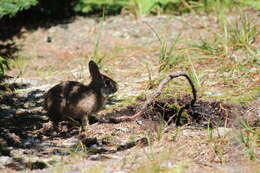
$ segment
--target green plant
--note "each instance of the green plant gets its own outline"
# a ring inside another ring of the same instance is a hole
[[[199,1],[200,5],[197,4],[198,7],[202,7],[206,12],[214,12],[218,14],[223,13],[229,10],[230,9],[235,8],[238,3],[240,3],[236,0],[201,0]],[[195,2],[192,2],[196,4],[196,0]]]
[[[164,132],[165,134],[165,129],[167,128],[167,124],[163,117],[164,116],[160,117],[159,124],[159,125],[156,130],[156,136],[158,141],[160,141],[162,139]]]
[[[158,33],[152,26],[147,23],[145,23],[151,30],[155,35],[160,43],[160,48],[159,61],[160,65],[159,72],[166,70],[167,70],[172,67],[172,65],[180,58],[184,58],[180,55],[177,55],[175,52],[175,51],[177,48],[176,44],[180,41],[181,35],[181,33],[179,33],[175,39],[172,42],[171,46],[169,47],[167,42],[166,39],[162,39],[160,35]]]
[[[192,44],[192,47],[197,49],[201,52],[206,55],[211,56],[219,54],[220,51],[219,50],[215,45],[215,43],[214,45],[215,40],[211,41],[213,40],[201,40],[201,43],[196,43]]]
[[[211,122],[209,119],[207,126],[208,142],[209,141],[213,141],[213,128],[211,126]]]
[[[172,141],[176,142],[178,137],[180,136],[180,130],[178,127],[172,134]]]
[[[2,76],[4,76],[6,69],[9,69],[8,60],[6,59],[1,56],[0,57],[0,80]]]
[[[201,83],[198,75],[193,63],[191,58],[189,55],[188,58],[191,68],[192,72],[191,76],[193,80],[194,84],[195,82],[196,88],[200,88],[201,87]]]
[[[253,60],[255,56],[257,51],[253,44],[256,37],[259,33],[259,31],[257,28],[248,17],[247,15],[242,14],[238,19],[232,22],[227,20],[226,16],[223,16],[219,18],[220,32],[213,31],[213,38],[209,39],[208,40],[204,39],[199,43],[194,43],[190,46],[194,49],[197,50],[204,55],[211,56],[221,56],[226,57],[230,56],[232,52],[241,48],[245,49],[249,56],[253,58]]]
[[[230,44],[233,45],[234,48],[246,48],[251,46],[254,41],[256,37],[256,36],[259,32],[256,27],[248,18],[248,16],[243,14],[244,15],[241,15],[239,19],[232,24],[230,30]]]
[[[76,12],[87,13],[96,13],[103,14],[101,13],[110,14],[116,14],[120,13],[121,9],[127,4],[129,0],[78,0],[78,2],[76,2],[74,7],[73,8]]]
[[[256,158],[255,148],[254,148],[252,144],[253,140],[252,142],[252,138],[251,134],[246,132],[247,133],[240,132],[239,137],[240,142],[243,144],[246,149],[246,154],[249,156],[250,160],[255,160]]]
[[[250,6],[256,9],[260,10],[260,1],[258,0],[240,0],[239,2],[242,4]]]
[[[12,68],[16,68],[20,71],[19,72],[16,77],[19,77],[26,73],[28,69],[29,64],[29,60],[31,59],[24,57],[20,57],[15,59],[14,59],[10,61],[10,66],[11,70]]]
[[[101,14],[102,11],[105,10],[105,14],[118,14],[123,9],[125,9],[135,16],[137,18],[148,15],[152,13],[158,14],[162,12],[171,13],[178,13],[199,11],[203,10],[207,12],[207,13],[212,12],[220,14],[228,11],[238,6],[245,5],[249,5],[259,10],[259,3],[255,2],[252,0],[80,0],[75,2],[74,9],[76,12],[89,13],[97,13]]]
[[[69,154],[76,157],[81,157],[82,155],[87,153],[88,151],[88,149],[81,140],[76,146],[75,144],[75,147],[74,147],[68,151],[71,153]]]
[[[153,9],[155,8],[157,1],[155,0],[130,0],[127,6],[126,7],[127,10],[131,12],[135,17],[136,15],[136,18],[140,18],[140,17],[148,15],[152,10]]]
[[[29,8],[32,6],[35,6],[38,2],[38,0],[1,0],[0,3],[0,19],[5,15],[7,15],[11,17],[15,15],[17,12],[28,9]]]
[[[97,33],[95,45],[95,50],[94,48],[93,54],[91,58],[94,61],[98,64],[99,68],[102,68],[104,57],[105,59],[105,55],[101,55],[100,52],[100,42],[102,35],[102,34],[104,31],[104,12],[103,14],[103,20],[100,25],[101,25],[101,26],[98,33]]]
[[[259,136],[259,131],[257,131],[257,128],[254,128],[249,125],[246,121],[242,121],[241,123],[244,130],[240,130],[239,134],[238,135],[238,139],[244,146],[246,150],[246,154],[249,156],[250,160],[256,160],[256,151],[257,141],[258,140],[260,135]]]

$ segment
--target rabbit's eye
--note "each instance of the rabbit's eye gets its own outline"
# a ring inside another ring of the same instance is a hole
[[[105,80],[105,84],[106,86],[110,86],[110,81],[109,80]]]

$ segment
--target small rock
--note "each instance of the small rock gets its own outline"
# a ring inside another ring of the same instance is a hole
[[[11,157],[12,156],[13,157],[17,157],[23,155],[24,151],[23,149],[15,149],[11,147],[9,147]]]
[[[75,146],[78,145],[78,139],[74,138],[73,138],[71,139],[70,139],[63,141],[62,146],[70,148]]]
[[[45,148],[55,147],[58,145],[56,143],[47,141],[48,142],[43,142],[42,141],[41,146]]]
[[[100,160],[101,159],[101,155],[99,154],[95,154],[97,155],[93,155],[89,156],[89,159],[92,160]]]
[[[164,168],[170,169],[176,167],[175,164],[174,165],[171,161],[167,160],[168,161],[165,161],[160,165]]]
[[[89,159],[95,161],[100,160],[111,159],[109,157],[102,154],[97,154],[89,156]]]
[[[28,113],[26,109],[23,109],[21,108],[16,110],[16,115],[28,114],[26,113]]]
[[[129,132],[129,129],[125,127],[117,127],[115,128],[117,131],[121,131],[126,133]]]
[[[69,152],[64,150],[58,149],[54,149],[52,153],[55,155],[57,155],[66,156],[70,154]]]
[[[39,143],[40,143],[40,140],[35,138],[29,138],[25,139],[22,143],[22,145],[26,148],[28,148],[34,146]]]
[[[10,105],[2,104],[1,103],[0,108],[3,109],[10,110],[11,108],[11,106]]]
[[[48,43],[51,43],[52,41],[52,37],[48,36],[46,39],[47,44]]]
[[[11,163],[13,161],[11,157],[7,156],[0,156],[0,165],[6,165]],[[0,166],[0,167],[1,167],[2,166]]]

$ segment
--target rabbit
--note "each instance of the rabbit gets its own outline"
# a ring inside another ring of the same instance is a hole
[[[44,102],[44,106],[47,112],[47,115],[52,122],[57,123],[66,120],[78,120],[85,125],[88,124],[88,119],[90,115],[95,113],[99,111],[104,105],[108,96],[116,92],[117,90],[117,83],[113,80],[105,75],[100,73],[99,69],[97,65],[94,61],[89,61],[89,70],[92,80],[87,86],[79,82],[73,81],[66,81],[56,85],[46,92]]]

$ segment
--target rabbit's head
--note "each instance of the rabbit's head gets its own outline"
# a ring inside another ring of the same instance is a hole
[[[117,83],[113,80],[107,76],[101,73],[100,73],[99,69],[97,65],[94,61],[90,61],[89,64],[89,70],[92,80],[90,84],[91,87],[97,90],[100,90],[103,96],[106,97],[111,94],[115,93],[117,90]]]

